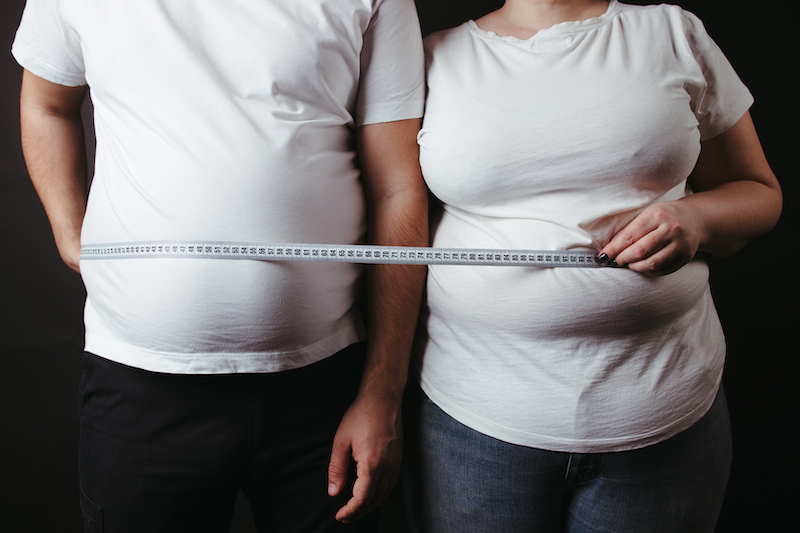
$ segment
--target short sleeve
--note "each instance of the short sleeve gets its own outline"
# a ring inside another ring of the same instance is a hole
[[[51,82],[67,86],[78,86],[86,84],[80,37],[64,20],[62,0],[27,0],[19,27],[12,46],[12,55],[21,66],[34,74]]]
[[[696,87],[690,88],[692,108],[697,118],[702,141],[723,133],[737,122],[753,104],[753,97],[719,47],[708,34],[702,22],[694,14],[684,11],[683,16],[685,36],[694,59],[701,72],[704,83]]]
[[[424,109],[424,61],[421,32],[414,2],[410,0],[376,0],[373,15],[365,35],[361,55],[361,75],[356,113],[356,126],[421,117]]]

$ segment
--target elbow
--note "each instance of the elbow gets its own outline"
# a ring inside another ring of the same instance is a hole
[[[783,197],[782,190],[776,178],[768,187],[768,191],[765,195],[763,206],[763,221],[760,235],[772,231],[779,222],[783,211]]]
[[[779,187],[771,187],[764,195],[759,209],[751,215],[742,229],[727,237],[720,235],[718,239],[711,239],[711,246],[707,246],[704,251],[719,257],[724,257],[732,255],[740,251],[750,243],[767,234],[777,226],[781,218],[783,206],[783,197]]]

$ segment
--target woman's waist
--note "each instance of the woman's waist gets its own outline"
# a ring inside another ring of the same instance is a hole
[[[649,277],[624,269],[539,268],[494,266],[477,267],[463,266],[430,266],[427,295],[429,309],[435,320],[449,324],[455,329],[501,331],[526,337],[603,336],[623,335],[659,328],[685,316],[698,306],[713,306],[709,296],[707,264],[695,260],[670,276]]]

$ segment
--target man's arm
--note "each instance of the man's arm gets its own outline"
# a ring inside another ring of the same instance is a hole
[[[348,522],[360,519],[388,496],[397,481],[402,450],[401,404],[407,377],[409,357],[421,299],[426,269],[420,266],[376,265],[367,267],[367,360],[361,385],[357,398],[345,414],[335,437],[329,469],[329,493],[336,496],[345,486],[350,458],[355,460],[357,467],[353,496],[336,515],[337,520]],[[375,244],[421,246],[428,246],[427,193],[419,166],[416,137],[421,121],[415,119],[363,126],[357,130],[358,151],[367,198],[368,242]]]
[[[25,70],[23,74],[20,103],[21,133],[23,151],[30,177],[48,216],[59,252],[64,262],[74,271],[79,272],[80,232],[86,207],[87,181],[87,166],[83,126],[80,111],[87,87],[69,87],[51,83]]]

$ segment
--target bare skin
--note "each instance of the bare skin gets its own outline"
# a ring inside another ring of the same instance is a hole
[[[79,272],[80,233],[86,207],[87,184],[87,166],[83,127],[80,111],[87,87],[67,87],[55,84],[24,71],[20,102],[22,147],[30,177],[48,216],[57,246],[63,261],[75,272]]]
[[[608,2],[604,0],[507,0],[501,8],[475,21],[480,28],[494,33],[500,36],[510,36],[525,40],[530,38],[540,31],[564,22],[585,20],[603,15],[608,7]]]

